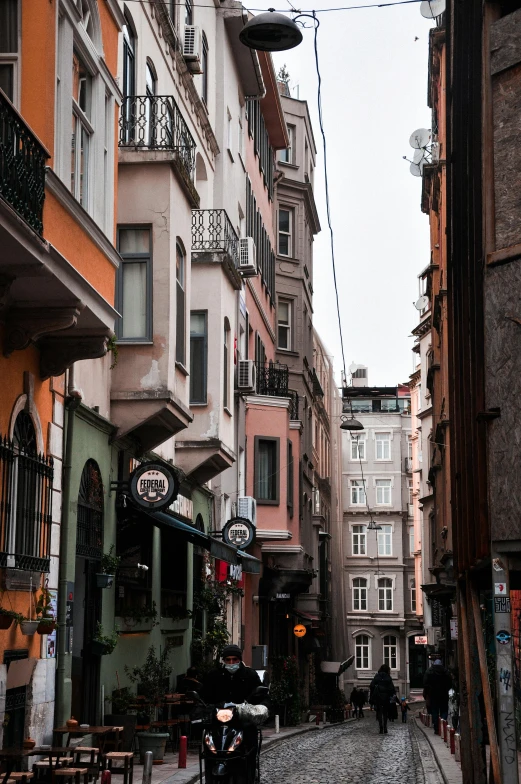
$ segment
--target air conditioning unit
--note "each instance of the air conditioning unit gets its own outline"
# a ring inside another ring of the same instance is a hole
[[[256,260],[256,249],[254,241],[252,237],[240,238],[239,251],[239,269],[244,277],[256,276],[258,272]]]
[[[183,55],[189,69],[192,73],[197,74],[202,73],[201,63],[202,61],[202,42],[200,29],[196,26],[190,25],[185,25],[184,31],[183,48]]]
[[[247,391],[252,392],[256,392],[256,367],[253,360],[239,360],[237,371],[237,388],[243,392]]]
[[[237,499],[237,516],[247,519],[255,526],[256,524],[256,501],[253,497],[245,496],[239,496]]]

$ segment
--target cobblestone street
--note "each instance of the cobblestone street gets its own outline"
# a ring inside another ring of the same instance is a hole
[[[357,784],[389,784],[395,782],[402,784],[442,784],[443,780],[429,745],[422,733],[417,728],[414,719],[405,724],[390,722],[388,735],[380,735],[373,713],[367,713],[363,720],[352,722],[318,732],[312,732],[289,740],[262,755],[261,764],[261,784],[337,784],[342,781]]]

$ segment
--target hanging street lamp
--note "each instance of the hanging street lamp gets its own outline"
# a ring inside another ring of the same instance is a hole
[[[299,45],[303,39],[302,33],[295,21],[270,8],[267,12],[259,14],[246,23],[239,36],[242,43],[249,48],[261,51],[274,52],[289,50]]]

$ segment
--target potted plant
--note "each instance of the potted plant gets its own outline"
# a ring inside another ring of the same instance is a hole
[[[12,610],[8,610],[0,606],[0,630],[5,630],[9,629],[14,621],[20,623],[23,619],[22,615]]]
[[[136,696],[130,692],[129,687],[120,687],[119,684],[118,672],[116,670],[116,676],[118,680],[118,687],[113,689],[111,697],[106,697],[106,702],[111,703],[111,714],[105,714],[104,720],[105,726],[119,726],[123,727],[122,740],[122,751],[131,751],[137,720],[137,714],[128,712],[135,707],[136,701]]]
[[[125,671],[130,681],[138,685],[139,694],[144,696],[147,704],[150,708],[155,721],[157,719],[158,711],[168,690],[169,677],[172,672],[172,666],[167,662],[168,654],[167,648],[157,657],[154,647],[150,646],[145,662],[141,667],[131,667],[125,666]],[[137,736],[139,740],[139,746],[140,760],[144,763],[145,753],[150,750],[153,755],[153,760],[163,760],[166,743],[169,737],[168,733],[152,732],[138,732]]]
[[[109,552],[102,555],[101,562],[101,573],[96,573],[97,588],[107,588],[112,587],[115,575],[121,561],[121,557],[113,554],[114,549],[114,545],[111,545]]]
[[[121,617],[123,617],[125,625],[132,628],[137,625],[149,623],[151,627],[157,625],[157,608],[156,604],[153,600],[151,606],[146,605],[142,605],[130,607],[126,607],[121,610]]]
[[[40,634],[49,634],[56,628],[56,620],[54,616],[54,610],[51,595],[46,585],[41,588],[41,590],[35,608],[38,621],[37,632]]]
[[[116,629],[110,634],[105,634],[102,625],[98,621],[95,635],[92,639],[90,648],[92,655],[100,656],[112,654],[119,640],[118,630]]]
[[[23,618],[20,622],[20,628],[23,634],[27,636],[31,636],[35,634],[39,623],[38,619],[34,620],[27,618],[23,617]]]

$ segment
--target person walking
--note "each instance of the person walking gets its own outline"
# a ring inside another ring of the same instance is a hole
[[[439,718],[447,720],[448,716],[449,691],[452,685],[452,679],[450,674],[447,669],[443,666],[441,659],[438,658],[426,672],[424,678],[424,688],[423,695],[425,699],[427,708],[432,717],[432,721],[435,734],[439,734]]]
[[[401,711],[402,723],[406,723],[407,721],[407,713],[410,709],[410,708],[405,697],[401,697],[400,707]]]
[[[391,722],[394,722],[398,717],[398,709],[399,699],[395,693],[390,699],[390,703],[389,708],[388,717]]]
[[[376,708],[380,734],[387,734],[387,723],[391,697],[395,696],[395,688],[390,673],[390,667],[386,664],[382,664],[370,685],[370,701]]]
[[[356,686],[354,686],[350,695],[349,701],[352,707],[354,716],[355,718],[359,718],[358,713],[358,690]]]

